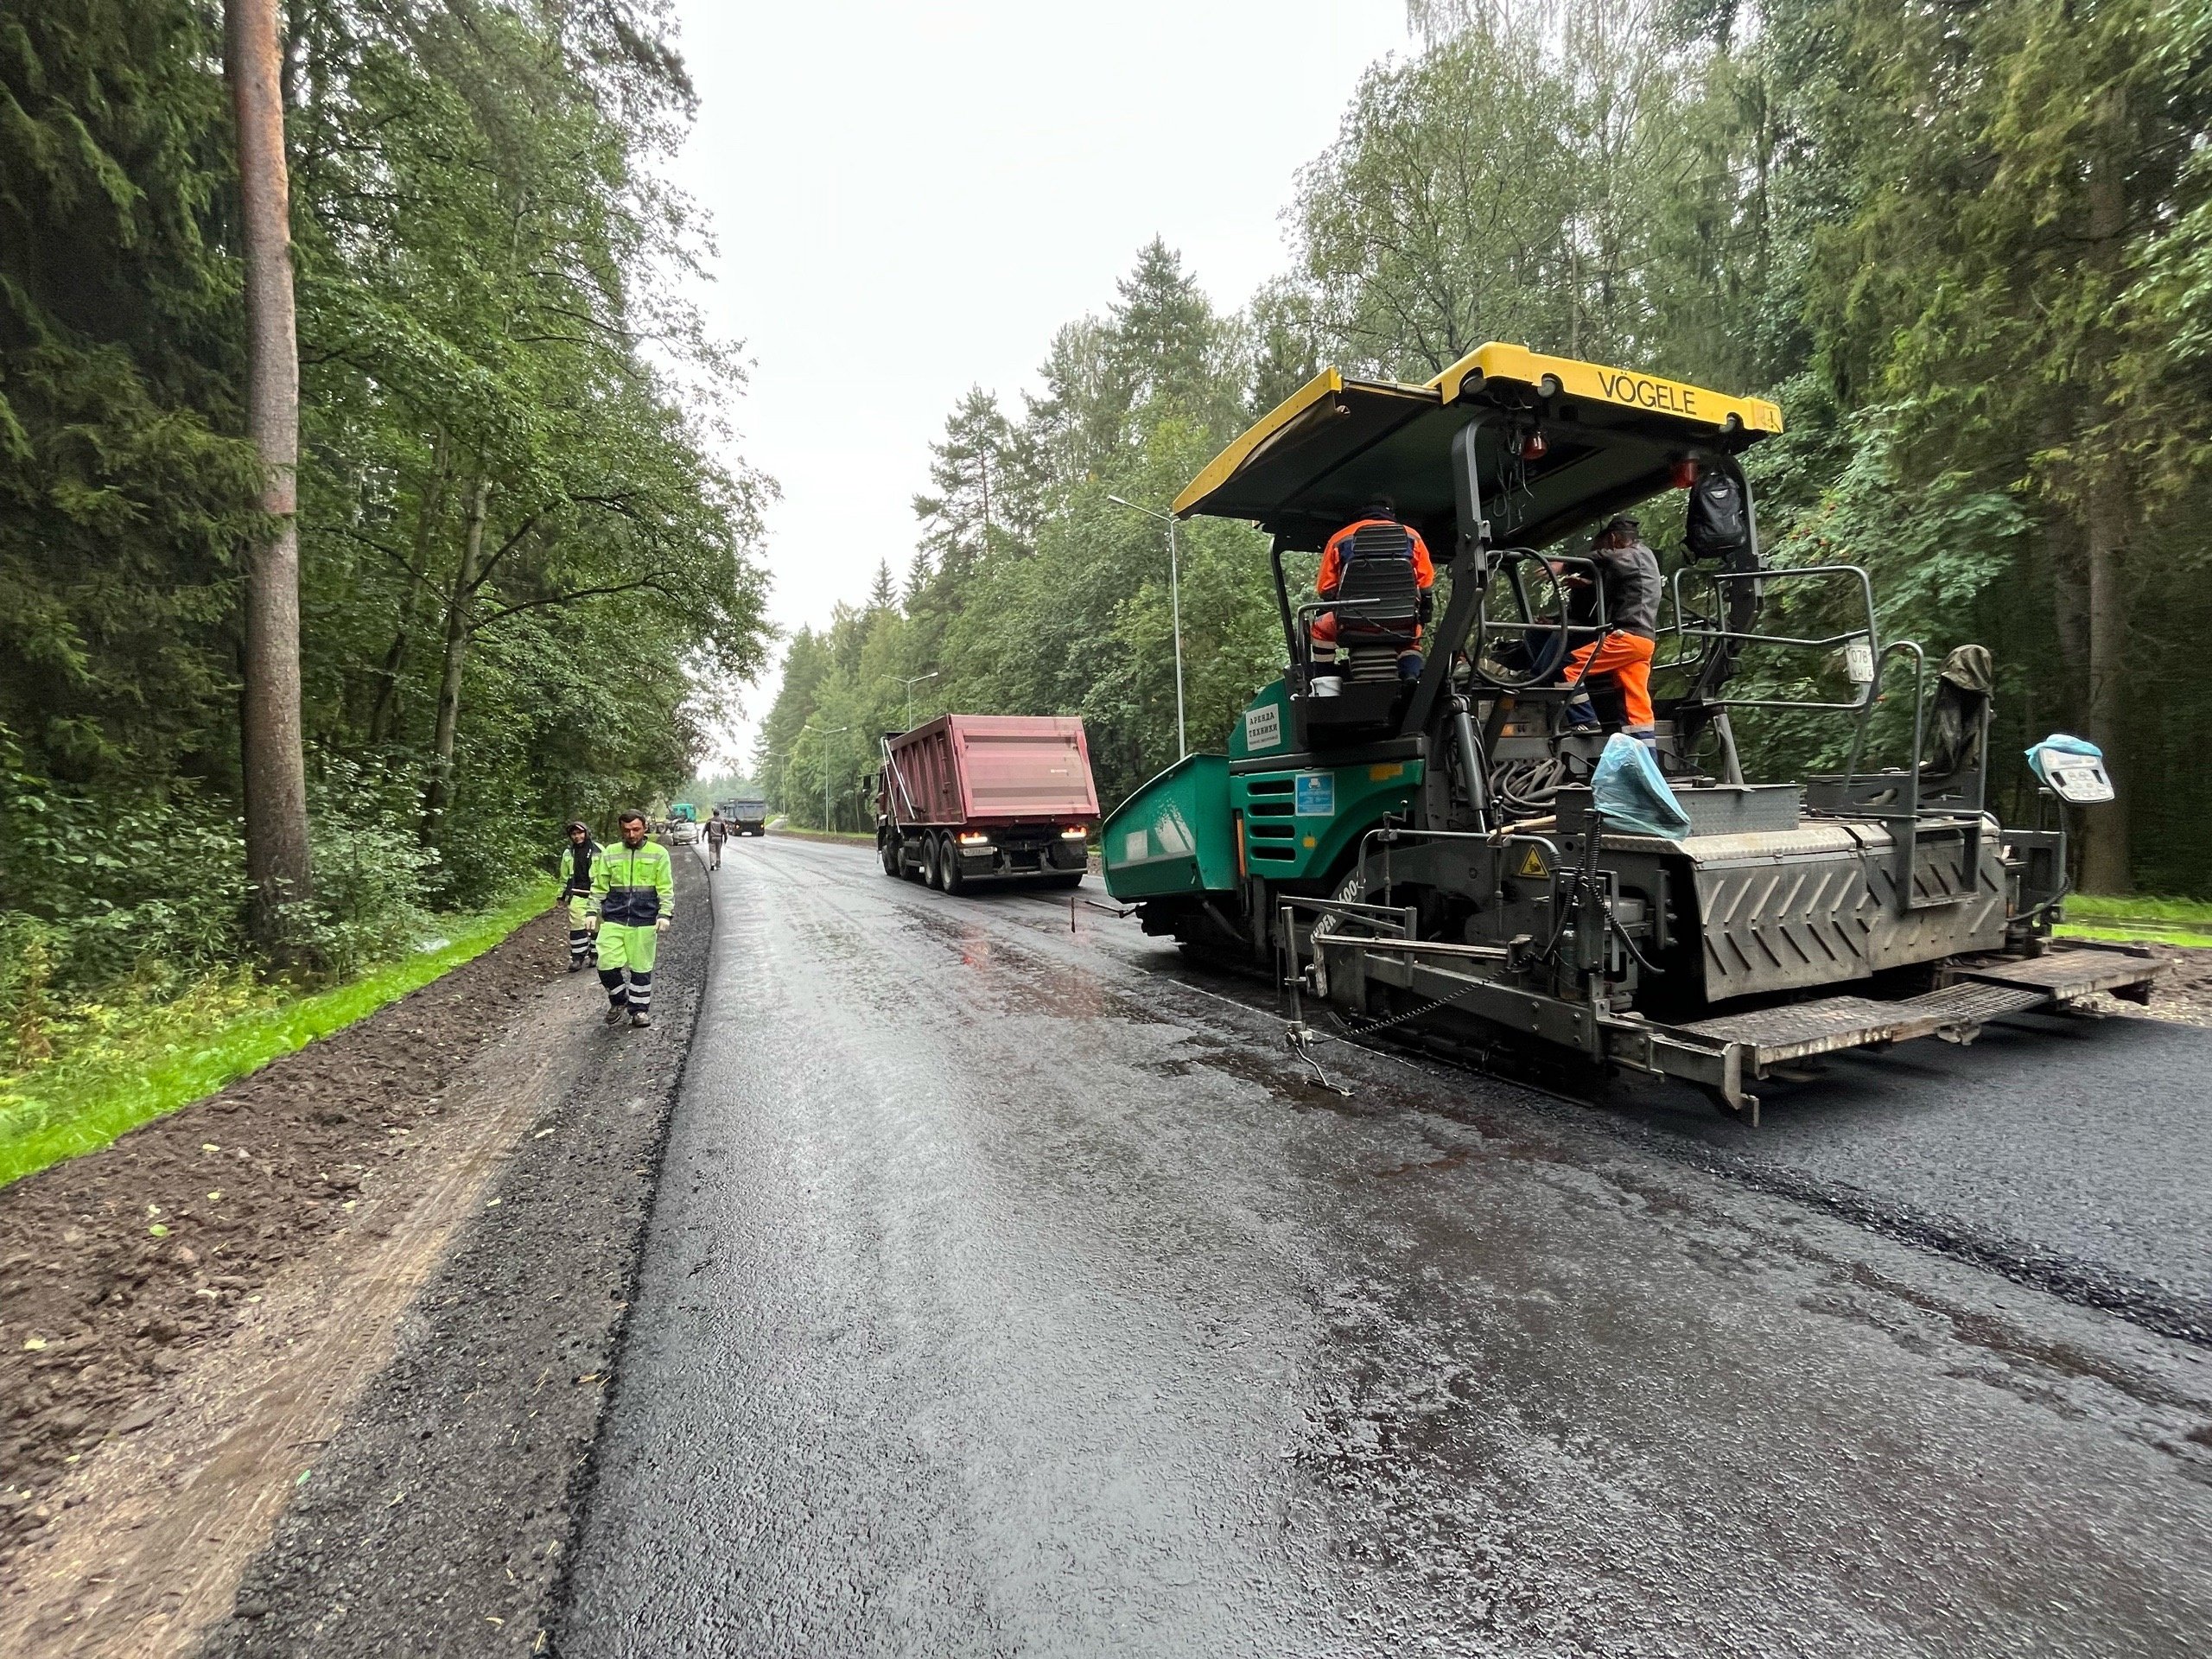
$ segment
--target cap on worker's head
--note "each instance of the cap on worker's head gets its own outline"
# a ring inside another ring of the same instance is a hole
[[[1609,537],[1618,534],[1624,534],[1632,537],[1640,536],[1640,523],[1635,517],[1619,514],[1609,521],[1599,533],[1601,537]]]
[[[581,833],[589,835],[588,827],[582,821],[572,820],[567,823],[565,832],[571,835]]]
[[[1386,495],[1378,495],[1370,499],[1365,511],[1365,516],[1370,518],[1391,518],[1395,517],[1395,504],[1393,499]]]

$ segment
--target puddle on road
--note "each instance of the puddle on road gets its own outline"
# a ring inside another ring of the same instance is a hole
[[[955,950],[960,964],[1001,999],[1001,1011],[1089,1020],[1109,1018],[1141,1025],[1173,1024],[1135,996],[1094,975],[1054,961],[994,933],[977,922],[938,911],[917,908],[909,918],[918,930]]]

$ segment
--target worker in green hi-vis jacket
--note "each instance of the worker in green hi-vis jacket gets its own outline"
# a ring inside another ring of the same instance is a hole
[[[647,821],[640,811],[626,810],[620,815],[620,844],[601,854],[592,874],[599,975],[610,999],[607,1024],[620,1025],[626,1015],[632,1027],[651,1026],[652,983],[658,935],[672,922],[674,887],[672,864],[667,849],[647,839]]]
[[[566,826],[569,843],[561,855],[558,871],[562,899],[568,906],[569,915],[569,972],[575,973],[592,965],[593,876],[595,862],[603,855],[603,849],[592,839],[588,826],[580,821],[572,821]]]

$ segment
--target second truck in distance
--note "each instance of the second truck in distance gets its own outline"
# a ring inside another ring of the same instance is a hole
[[[747,796],[730,798],[716,803],[715,810],[729,826],[730,834],[740,836],[765,836],[769,805],[764,797]]]

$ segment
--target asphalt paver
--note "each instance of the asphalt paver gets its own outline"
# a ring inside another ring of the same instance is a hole
[[[1337,1045],[1325,1090],[1286,1049],[1262,991],[1207,984],[1132,925],[1051,894],[939,895],[880,875],[868,850],[769,840],[725,856],[715,943],[556,1646],[563,1654],[2183,1655],[2212,1627],[2212,1354],[2204,1346],[2003,1275],[1694,1156],[1717,1149],[1628,1109],[1577,1107],[1494,1077]],[[2177,1188],[2168,1249],[2193,1249],[2203,1214]],[[1846,1155],[1805,1135],[1776,1142],[1806,1166]],[[1980,1201],[1970,1168],[1913,1203]],[[2020,1215],[1996,1219],[2058,1248],[2075,1234]],[[2038,1064],[2078,1065],[2079,1052],[2044,1042]]]

